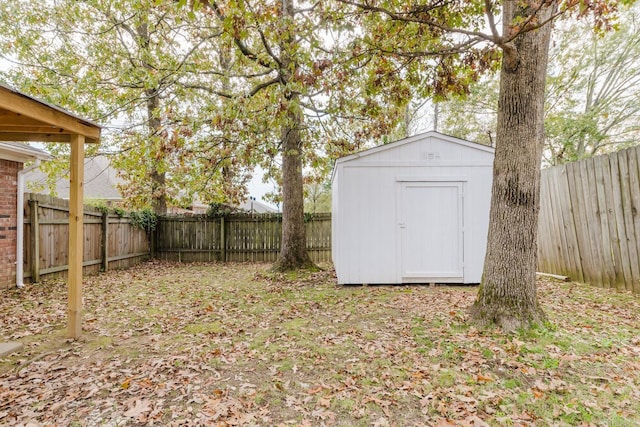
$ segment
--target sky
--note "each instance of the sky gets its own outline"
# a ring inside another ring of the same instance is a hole
[[[256,167],[252,178],[248,185],[248,194],[250,197],[254,197],[258,200],[272,207],[281,211],[281,206],[275,206],[273,203],[265,201],[263,197],[267,193],[275,191],[275,185],[272,183],[266,183],[262,182],[262,178],[265,171],[259,167]]]

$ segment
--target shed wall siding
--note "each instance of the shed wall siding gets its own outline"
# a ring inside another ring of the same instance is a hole
[[[16,275],[16,260],[17,214],[16,210],[17,204],[17,177],[18,171],[22,169],[22,163],[0,159],[0,288],[8,288],[15,285]]]

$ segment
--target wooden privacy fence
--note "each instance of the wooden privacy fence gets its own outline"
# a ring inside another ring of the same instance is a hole
[[[44,195],[30,193],[25,196],[24,259],[24,278],[30,278],[32,282],[37,282],[44,278],[51,278],[65,275],[68,269],[69,201]],[[96,208],[84,206],[84,232],[83,273],[88,274],[104,271],[110,268],[124,268],[139,263],[150,255],[148,235],[145,231],[132,224],[130,217],[104,213]]]
[[[84,217],[83,274],[90,274],[114,268],[125,268],[139,263],[153,255],[162,259],[186,262],[201,261],[276,261],[280,248],[282,218],[280,214],[235,214],[217,218],[202,216],[176,217],[160,217],[152,235],[134,225],[128,215],[107,214],[98,209],[85,206]],[[30,193],[25,196],[24,245],[24,277],[35,283],[43,279],[64,276],[68,269],[69,208],[68,201],[44,195]],[[307,248],[313,261],[324,262],[331,260],[331,214],[315,214],[306,216]]]
[[[223,217],[211,218],[204,216],[176,217],[160,217],[154,234],[155,256],[162,259],[186,262],[201,261],[275,261],[280,250],[282,218],[280,214],[234,214]],[[315,214],[305,216],[307,248],[311,259],[315,262],[331,261],[331,214]]]
[[[640,190],[640,146],[613,153],[543,170],[541,184],[541,208],[538,235],[538,246],[539,270],[547,272],[568,275],[573,279],[600,286],[640,293]]]

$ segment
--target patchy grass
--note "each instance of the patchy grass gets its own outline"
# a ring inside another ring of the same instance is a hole
[[[550,319],[550,324],[506,336],[494,330],[479,330],[468,324],[466,309],[472,302],[477,288],[409,286],[338,287],[330,271],[278,276],[268,272],[268,264],[203,264],[177,265],[157,262],[85,280],[84,336],[78,341],[65,340],[66,289],[60,281],[0,293],[0,339],[22,340],[26,347],[22,352],[0,360],[0,424],[111,425],[210,425],[465,426],[579,425],[640,426],[640,305],[635,297],[581,285],[540,281],[540,299]]]

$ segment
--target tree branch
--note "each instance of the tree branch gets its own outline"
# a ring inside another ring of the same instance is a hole
[[[233,34],[232,36],[234,43],[238,48],[242,54],[244,56],[255,63],[265,68],[271,69],[278,68],[261,58],[249,49],[240,38]],[[213,11],[219,20],[223,21],[226,17],[216,3],[208,0],[201,0],[201,3],[206,7]]]
[[[276,77],[272,79],[257,85],[252,89],[246,97],[252,97],[262,90],[272,85],[279,84],[280,82],[280,76],[276,76]]]
[[[502,42],[502,38],[499,33],[496,26],[493,11],[493,5],[491,0],[485,0],[485,14],[487,18],[490,29],[494,39],[498,44]]]
[[[184,84],[182,87],[188,89],[201,90],[211,94],[216,95],[228,99],[234,99],[238,97],[232,94],[220,91],[217,90],[211,87],[197,84]]]
[[[416,9],[412,12],[407,12],[401,14],[382,7],[365,4],[352,0],[338,0],[341,2],[361,9],[370,12],[374,12],[381,13],[396,21],[423,24],[436,28],[448,33],[452,33],[461,34],[474,37],[498,44],[493,35],[489,35],[482,32],[462,29],[448,26],[429,18],[424,12],[438,7],[440,6],[435,6],[427,10],[421,9]],[[412,14],[418,12],[423,13],[424,18],[419,18]]]

